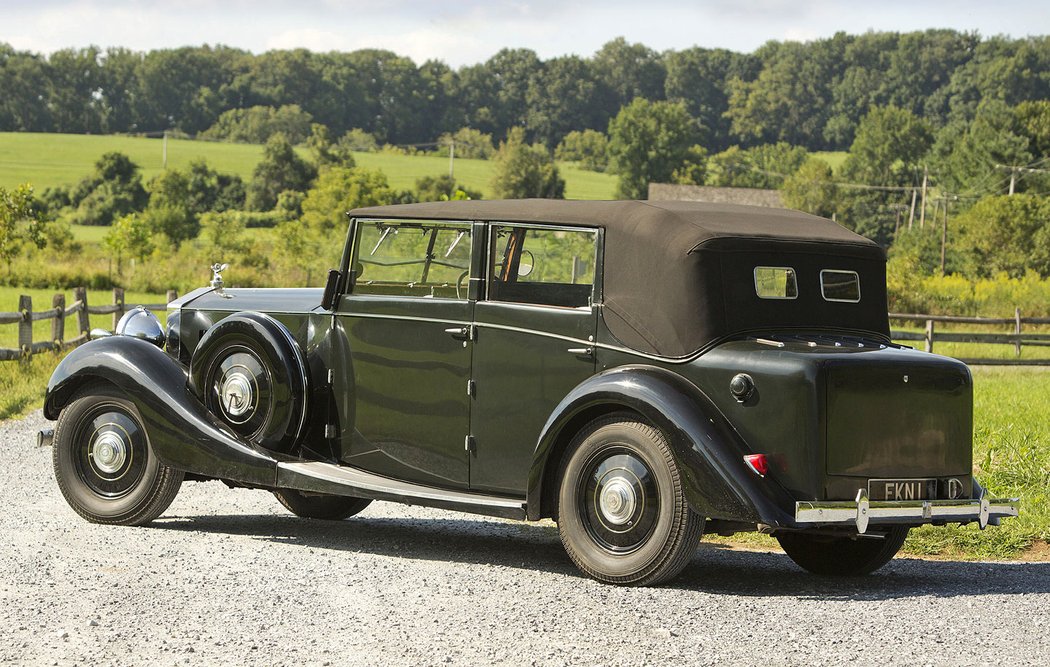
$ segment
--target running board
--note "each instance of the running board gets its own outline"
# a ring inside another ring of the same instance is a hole
[[[523,500],[447,490],[395,480],[370,473],[356,468],[320,462],[278,462],[277,467],[277,487],[297,490],[398,502],[407,504],[434,507],[521,520],[526,519],[525,504]]]

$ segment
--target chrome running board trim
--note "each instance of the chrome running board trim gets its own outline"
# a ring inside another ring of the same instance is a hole
[[[409,504],[435,507],[522,520],[526,519],[525,500],[442,489],[387,478],[353,467],[320,462],[278,462],[277,467],[277,487],[311,492],[385,500]]]

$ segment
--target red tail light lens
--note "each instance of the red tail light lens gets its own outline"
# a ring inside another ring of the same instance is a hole
[[[757,474],[764,477],[768,472],[768,464],[766,456],[763,454],[750,454],[743,457],[746,464]]]

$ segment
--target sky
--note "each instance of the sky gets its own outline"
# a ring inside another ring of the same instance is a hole
[[[830,36],[839,31],[856,34],[871,30],[903,32],[937,27],[1014,37],[1050,34],[1050,1],[1037,0],[711,0],[690,2],[681,0],[467,0],[440,2],[433,0],[299,0],[291,3],[274,0],[164,0],[35,0],[31,2],[0,0],[0,40],[20,50],[48,53],[68,47],[121,46],[140,51],[189,45],[221,44],[255,52],[302,47],[317,51],[346,51],[380,47],[411,58],[418,63],[434,58],[455,67],[483,62],[503,48],[530,48],[543,59],[569,54],[589,57],[608,41],[620,36],[658,51],[696,46],[750,52],[770,40],[806,41]]]

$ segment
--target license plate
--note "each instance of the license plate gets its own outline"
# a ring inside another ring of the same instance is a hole
[[[937,495],[937,479],[874,479],[869,481],[868,488],[869,499],[874,500],[901,501],[934,499]]]

